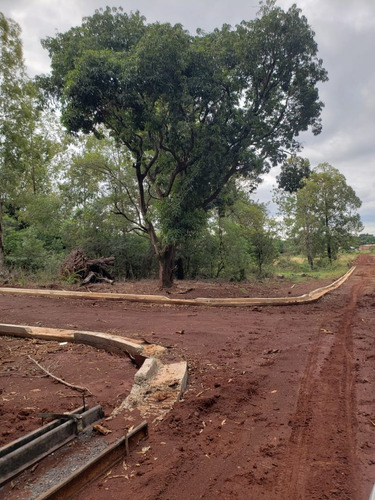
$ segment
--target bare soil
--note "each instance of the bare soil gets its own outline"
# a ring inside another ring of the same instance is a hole
[[[131,456],[85,490],[80,496],[81,500],[108,498],[171,499],[310,499],[368,499],[375,476],[375,255],[360,255],[354,273],[344,285],[315,304],[234,308],[142,304],[71,299],[0,295],[0,322],[105,332],[127,337],[140,338],[169,347],[168,360],[187,359],[189,366],[189,384],[184,397],[161,422],[149,420],[150,436]],[[36,415],[40,411],[67,411],[82,404],[79,395],[43,374],[28,355],[57,375],[74,384],[87,386],[92,394],[89,403],[103,405],[107,414],[128,395],[135,370],[129,360],[83,346],[0,337],[0,437],[2,445],[41,423]],[[294,286],[284,279],[271,282],[251,284],[181,282],[169,293],[193,297],[275,296],[300,295],[324,285],[328,282],[311,280]],[[159,293],[155,282],[145,282],[92,286],[90,290],[132,293]],[[44,464],[0,490],[0,497],[17,499],[25,498],[25,482],[33,483]],[[108,442],[142,417],[136,414],[105,422],[112,434],[97,438]],[[57,453],[49,463],[59,460]]]

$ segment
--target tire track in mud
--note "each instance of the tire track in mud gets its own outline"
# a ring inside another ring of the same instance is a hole
[[[359,298],[369,282],[368,274],[362,266],[356,273],[353,281],[344,286],[344,314],[341,308],[334,312],[332,319],[338,318],[338,322],[332,335],[326,333],[318,333],[310,351],[308,361],[301,382],[296,411],[289,424],[292,428],[289,444],[288,461],[288,470],[284,475],[279,498],[305,500],[336,498],[353,500],[362,498],[357,480],[356,435],[357,422],[356,418],[355,373],[353,354],[352,323]]]

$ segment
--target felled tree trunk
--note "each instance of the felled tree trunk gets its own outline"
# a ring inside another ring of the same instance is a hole
[[[112,284],[114,281],[109,269],[110,267],[114,265],[115,257],[103,257],[96,259],[88,259],[84,252],[78,249],[76,249],[69,254],[61,265],[61,274],[66,280],[74,282],[79,282],[83,285],[93,282],[102,281],[108,282]]]
[[[102,281],[113,284],[114,280],[112,276],[108,271],[108,267],[114,265],[115,258],[113,257],[103,258],[89,260],[87,261],[87,265],[88,273],[84,280],[81,283],[82,286],[91,282]]]

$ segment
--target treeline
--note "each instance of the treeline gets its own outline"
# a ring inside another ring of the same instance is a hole
[[[3,204],[3,234],[5,267],[11,271],[21,270],[32,273],[58,278],[60,262],[75,248],[81,249],[91,258],[110,255],[115,257],[114,275],[119,278],[134,279],[158,276],[158,264],[149,238],[140,231],[135,231],[126,215],[129,211],[127,194],[121,191],[128,185],[122,177],[124,169],[114,143],[110,140],[85,139],[81,137],[70,144],[63,155],[58,155],[58,168],[54,167],[48,172],[49,188],[40,193],[24,193]],[[265,205],[254,203],[244,191],[234,188],[228,194],[223,206],[216,206],[206,213],[194,232],[177,246],[174,262],[174,273],[177,278],[220,278],[239,280],[255,275],[262,275],[278,254],[279,245],[275,222],[269,216]]]
[[[51,74],[31,81],[26,74],[22,54],[21,31],[17,24],[0,13],[0,271],[4,276],[10,271],[58,276],[60,263],[71,250],[79,248],[90,257],[115,256],[115,276],[134,279],[158,275],[163,286],[171,286],[174,277],[244,279],[252,275],[264,275],[281,252],[304,252],[312,269],[317,259],[336,260],[339,250],[357,246],[353,236],[362,229],[358,214],[360,202],[341,174],[327,163],[311,169],[307,161],[296,157],[298,133],[310,127],[315,134],[320,132],[321,103],[316,84],[327,79],[310,26],[295,5],[285,12],[270,1],[263,4],[257,18],[233,29],[226,25],[212,33],[191,35],[179,25],[148,23],[138,12],[128,15],[117,9],[98,10],[80,26],[42,41],[53,63]],[[265,207],[251,198],[262,176],[275,164],[283,164],[276,199],[282,216],[272,220]]]
[[[150,240],[141,232],[133,230],[132,224],[124,214],[128,213],[128,196],[121,191],[129,184],[122,177],[124,171],[123,156],[111,140],[80,137],[71,142],[63,153],[54,157],[43,192],[23,192],[9,203],[5,201],[3,219],[5,263],[8,270],[44,275],[50,278],[59,278],[59,267],[66,254],[79,247],[91,258],[110,255],[115,257],[114,273],[117,278],[136,279],[158,276],[158,264]],[[220,278],[239,281],[253,277],[262,277],[273,273],[273,264],[283,257],[304,254],[311,268],[327,265],[337,258],[340,251],[351,251],[358,248],[360,244],[374,242],[375,236],[367,234],[356,236],[361,224],[355,208],[360,202],[341,174],[331,166],[325,164],[312,169],[297,191],[290,192],[281,186],[273,193],[283,217],[270,217],[266,205],[255,202],[244,188],[232,186],[224,200],[208,211],[194,232],[177,246],[174,262],[174,275],[178,278]]]

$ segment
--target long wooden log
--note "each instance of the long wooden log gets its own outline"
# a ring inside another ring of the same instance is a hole
[[[97,299],[120,301],[127,301],[143,303],[168,304],[202,306],[231,307],[243,307],[275,305],[290,305],[305,304],[317,301],[326,294],[336,289],[346,281],[354,271],[356,267],[352,267],[347,273],[340,278],[329,285],[315,290],[311,292],[297,297],[247,298],[199,298],[193,299],[175,298],[171,298],[159,295],[145,295],[114,293],[108,293],[69,291],[34,289],[0,288],[0,294],[7,294],[37,296],[43,296],[67,298]]]

